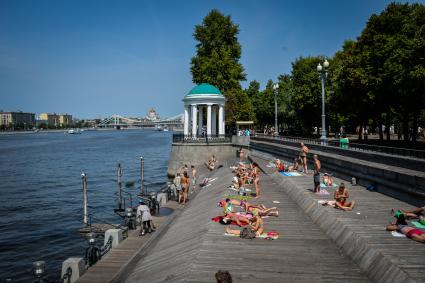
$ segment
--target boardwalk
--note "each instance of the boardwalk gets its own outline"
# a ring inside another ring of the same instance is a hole
[[[405,238],[395,238],[389,232],[385,231],[385,226],[393,219],[390,214],[390,208],[412,208],[411,205],[379,193],[371,192],[360,186],[351,186],[348,181],[344,181],[350,192],[350,199],[355,200],[357,204],[353,212],[346,212],[329,207],[323,207],[316,202],[320,199],[332,199],[334,189],[328,189],[330,196],[319,196],[312,193],[312,187],[313,179],[312,175],[297,177],[284,177],[279,174],[273,174],[273,179],[278,183],[278,187],[282,193],[288,193],[291,197],[314,221],[320,227],[348,254],[376,281],[390,282],[425,282],[425,259],[423,255],[425,251],[425,245]],[[258,156],[253,158],[271,173],[271,169],[266,167],[267,157]],[[337,183],[344,180],[336,179]]]
[[[189,206],[178,218],[150,252],[143,257],[135,266],[134,270],[128,270],[127,282],[214,282],[214,274],[219,269],[229,270],[235,282],[330,282],[334,281],[361,282],[368,282],[367,276],[361,272],[359,268],[337,248],[335,244],[313,222],[285,193],[281,191],[270,176],[263,176],[262,183],[264,194],[260,200],[267,206],[272,206],[274,201],[279,201],[278,206],[281,214],[278,218],[270,217],[265,219],[265,229],[270,230],[276,230],[281,233],[280,238],[272,241],[260,239],[248,240],[224,235],[225,226],[211,221],[211,217],[219,214],[220,210],[216,204],[226,194],[226,188],[231,182],[232,175],[229,168],[221,168],[215,175],[218,179],[210,186],[202,190]]]

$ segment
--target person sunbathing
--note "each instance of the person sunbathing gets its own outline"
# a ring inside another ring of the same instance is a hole
[[[418,242],[425,243],[425,232],[419,229],[400,224],[399,225],[393,224],[389,224],[386,228],[387,231],[396,231],[400,233],[405,235],[409,238]]]
[[[287,171],[290,172],[298,171],[299,166],[298,161],[298,159],[296,158],[294,158],[294,162],[292,166],[289,166]]]
[[[219,204],[220,207],[224,207],[225,205],[229,204],[233,206],[240,206],[247,213],[253,214],[256,209],[261,217],[268,216],[274,216],[278,217],[279,213],[278,214],[278,209],[275,207],[268,208],[262,204],[258,204],[258,205],[251,204],[244,200],[231,199],[227,199],[220,201]]]
[[[420,207],[410,210],[404,210],[400,209],[399,211],[404,214],[405,217],[409,219],[412,218],[420,218],[425,216],[425,206],[421,207]],[[394,214],[393,210],[392,213],[393,214]]]
[[[339,208],[346,211],[351,211],[354,207],[355,203],[354,201],[350,202],[347,201],[348,197],[349,199],[349,194],[347,189],[345,188],[345,184],[341,182],[340,186],[339,187],[335,192],[334,194],[335,204],[336,208]]]
[[[278,172],[285,172],[285,166],[281,160],[280,159],[276,159],[275,164],[274,162],[275,168],[276,168]]]
[[[249,221],[248,217],[242,215],[235,212],[234,209],[234,204],[233,204],[229,202],[225,202],[222,207],[223,207],[223,211],[224,215],[223,214],[223,219],[229,219],[230,223],[232,221],[236,222],[238,226],[242,226],[243,225],[242,222],[245,224],[249,223]]]
[[[329,173],[324,173],[323,180],[323,184],[325,184],[325,186],[332,187],[333,185],[333,180],[332,175],[328,174]]]
[[[248,229],[255,233],[255,236],[260,236],[264,231],[263,225],[263,221],[259,215],[257,214],[253,216],[249,221],[248,227],[244,228],[244,229]],[[240,230],[233,230],[229,227],[226,228],[226,233],[240,236],[242,231]]]

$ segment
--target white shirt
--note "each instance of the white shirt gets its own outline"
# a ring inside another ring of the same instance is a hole
[[[152,220],[152,216],[151,216],[149,207],[147,205],[143,204],[142,204],[138,206],[137,211],[137,216],[142,216],[142,221],[147,221]]]

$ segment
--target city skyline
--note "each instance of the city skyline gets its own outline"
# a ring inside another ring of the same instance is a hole
[[[345,3],[330,1],[323,3],[304,1],[293,3],[274,1],[263,2],[255,1],[207,1],[163,2],[127,1],[123,2],[105,1],[101,3],[81,1],[66,2],[2,1],[0,5],[0,110],[9,111],[69,113],[80,119],[102,117],[118,114],[126,116],[143,116],[150,107],[154,107],[162,117],[170,117],[183,112],[182,98],[194,86],[190,72],[190,59],[195,53],[195,41],[192,37],[194,26],[201,23],[204,16],[214,7],[230,17],[240,28],[239,41],[242,46],[241,62],[247,74],[247,81],[241,84],[245,88],[251,80],[258,80],[263,88],[268,79],[275,79],[281,74],[290,72],[292,61],[301,56],[318,55],[332,56],[340,48],[345,40],[357,38],[371,14],[381,12],[390,1],[360,1]]]

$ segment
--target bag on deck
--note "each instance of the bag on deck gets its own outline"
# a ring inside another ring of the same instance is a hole
[[[243,228],[240,233],[240,237],[246,239],[251,239],[255,238],[256,234],[254,233],[256,232],[249,228]]]

